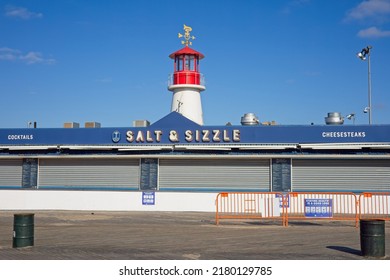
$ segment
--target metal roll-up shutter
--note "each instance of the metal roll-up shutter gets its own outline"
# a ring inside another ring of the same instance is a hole
[[[242,190],[269,190],[270,182],[270,164],[269,160],[255,159],[161,159],[159,169],[159,186],[161,191],[165,189],[172,190],[178,189],[187,190],[233,190],[237,191]]]
[[[115,189],[120,188],[138,188],[139,184],[139,159],[41,159],[39,163],[39,187],[46,188],[50,187],[55,188],[67,187],[72,188],[111,188]]]
[[[367,191],[390,191],[390,160],[372,159],[320,159],[316,160],[312,159],[310,160],[293,160],[292,183],[293,191],[350,191],[354,192]]]
[[[22,160],[20,159],[7,159],[5,160],[0,160],[0,187],[21,187],[22,183]]]

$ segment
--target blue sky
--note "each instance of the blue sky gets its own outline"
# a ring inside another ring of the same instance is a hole
[[[356,124],[368,124],[368,115],[362,111],[368,105],[367,62],[358,59],[355,54],[371,44],[372,98],[372,120],[374,124],[385,124],[390,122],[390,0],[293,0],[289,1],[233,0],[218,1],[206,0],[189,1],[131,0],[102,1],[96,0],[66,0],[60,1],[40,0],[28,1],[0,0],[0,91],[1,97],[0,128],[27,127],[28,121],[36,121],[39,127],[62,127],[64,122],[79,122],[81,126],[88,121],[98,121],[105,127],[131,127],[133,120],[145,119],[155,122],[169,113],[172,93],[167,90],[168,75],[173,72],[173,61],[167,56],[182,47],[176,33],[183,32],[183,24],[191,26],[195,37],[192,47],[205,55],[199,69],[206,77],[206,90],[201,93],[205,125],[239,124],[243,113],[253,112],[263,121],[275,121],[280,124],[323,124],[327,112],[356,113]],[[353,124],[349,119],[345,124]]]

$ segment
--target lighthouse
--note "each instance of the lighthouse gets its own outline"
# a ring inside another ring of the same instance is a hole
[[[173,92],[171,108],[171,112],[175,111],[181,114],[187,118],[203,126],[203,116],[200,92],[205,90],[204,80],[203,76],[199,71],[199,61],[204,58],[204,55],[188,46],[192,44],[191,40],[195,39],[195,37],[190,35],[192,28],[188,26],[184,25],[184,34],[179,33],[179,38],[183,38],[181,43],[186,46],[168,56],[174,60],[174,72],[170,76],[168,84],[168,90]]]

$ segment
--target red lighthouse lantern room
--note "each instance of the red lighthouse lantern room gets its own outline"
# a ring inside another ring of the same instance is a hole
[[[190,84],[201,85],[202,81],[201,80],[201,73],[199,73],[199,60],[203,59],[204,55],[192,49],[187,46],[185,47],[169,56],[170,58],[174,59],[174,67],[173,80],[173,84]]]

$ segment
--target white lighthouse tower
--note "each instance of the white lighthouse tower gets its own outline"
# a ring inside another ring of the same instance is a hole
[[[181,114],[187,118],[203,126],[203,116],[200,92],[205,90],[203,75],[199,71],[199,61],[204,58],[204,55],[188,47],[188,45],[192,45],[191,39],[195,39],[195,37],[190,35],[192,28],[188,26],[184,25],[184,35],[179,33],[179,38],[182,37],[185,39],[181,43],[186,46],[168,56],[174,60],[174,72],[169,81],[168,90],[173,92],[173,95],[171,108],[171,112],[175,111]]]

